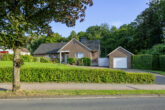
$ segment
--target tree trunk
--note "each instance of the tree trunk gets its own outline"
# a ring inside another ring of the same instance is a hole
[[[16,49],[14,49],[14,53],[13,64],[13,84],[12,91],[15,92],[19,91],[20,89],[20,67],[18,67],[16,63],[18,63],[16,61],[20,59],[20,54],[21,50],[18,48]]]

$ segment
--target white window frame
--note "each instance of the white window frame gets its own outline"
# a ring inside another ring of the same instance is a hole
[[[84,57],[84,53],[82,52],[77,52],[75,55],[75,57],[79,59]]]

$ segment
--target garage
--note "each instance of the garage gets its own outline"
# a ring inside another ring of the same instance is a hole
[[[110,68],[121,69],[125,69],[123,68],[127,69],[130,69],[131,67],[131,58],[133,54],[134,53],[132,53],[120,46],[120,47],[117,48],[110,53],[108,54],[109,58],[109,66]]]

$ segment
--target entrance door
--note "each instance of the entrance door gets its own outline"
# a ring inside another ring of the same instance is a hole
[[[65,54],[64,62],[67,63],[67,59],[69,58],[69,54]]]

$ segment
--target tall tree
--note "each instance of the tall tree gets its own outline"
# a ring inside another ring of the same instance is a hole
[[[92,6],[92,0],[1,0],[0,3],[0,36],[1,44],[7,48],[13,49],[14,50],[13,71],[13,91],[18,91],[20,88],[20,69],[22,62],[20,59],[20,48],[24,46],[29,38],[27,36],[31,35],[31,34],[36,32],[44,34],[42,33],[46,32],[44,31],[50,27],[49,25],[52,21],[65,23],[68,26],[74,26],[77,20],[83,21],[85,17],[85,11],[88,5]]]
[[[74,38],[78,40],[79,40],[79,36],[77,35],[75,31],[72,31],[69,36],[68,39],[69,40],[70,40]]]
[[[51,35],[46,37],[46,39],[45,43],[52,43],[59,42],[63,41],[63,37],[57,33],[55,33]]]

